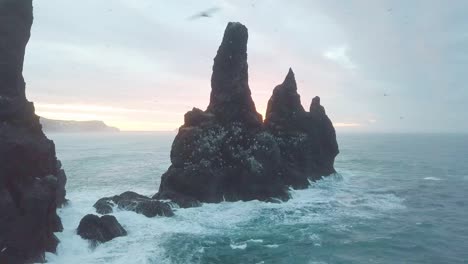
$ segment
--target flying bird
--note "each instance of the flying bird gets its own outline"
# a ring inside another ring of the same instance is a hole
[[[214,8],[211,8],[196,14],[188,18],[189,20],[193,20],[201,18],[207,18],[212,17],[213,14],[220,10],[220,8],[216,7],[212,7]]]

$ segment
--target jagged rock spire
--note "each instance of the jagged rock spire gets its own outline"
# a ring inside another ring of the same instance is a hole
[[[289,122],[293,119],[304,114],[305,112],[300,100],[300,96],[297,92],[297,86],[293,70],[290,68],[283,83],[275,87],[273,91],[273,94],[268,103],[265,122],[268,125],[274,123],[283,122]]]
[[[0,24],[3,25],[0,34],[0,85],[0,96],[3,98],[12,98],[19,97],[25,100],[25,85],[22,73],[25,50],[25,48],[30,36],[30,31],[33,19],[32,12],[32,0],[0,0]]]
[[[289,68],[288,74],[287,74],[285,79],[282,84],[283,88],[284,89],[292,91],[297,91],[297,86],[294,73],[292,69],[293,68]]]
[[[323,106],[320,103],[320,98],[319,96],[315,96],[312,100],[310,107],[310,113],[315,114],[313,113],[321,114],[325,115],[325,110]]]
[[[246,27],[240,23],[229,22],[226,28],[222,42],[214,59],[213,72],[211,80],[212,92],[211,90],[210,102],[207,111],[213,113],[217,119],[223,122],[241,121],[247,123],[254,123],[261,124],[261,116],[257,113],[254,102],[251,97],[251,92],[248,83],[247,47],[248,35],[248,31]]]

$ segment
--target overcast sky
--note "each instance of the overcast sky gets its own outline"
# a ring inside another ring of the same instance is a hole
[[[82,120],[101,120],[125,130],[173,130],[183,123],[183,114],[194,106],[205,110],[209,99],[212,62],[228,21],[239,21],[249,28],[248,54],[250,87],[258,110],[264,115],[267,102],[275,86],[283,81],[290,66],[295,71],[303,106],[308,109],[313,96],[319,95],[330,117],[340,131],[417,132],[468,132],[468,15],[468,1],[364,1],[313,1],[247,0],[201,1],[179,0],[165,1],[145,0],[35,0],[35,18],[32,35],[27,51],[25,70],[28,98],[35,102],[37,113],[48,118]],[[199,12],[213,7],[220,7],[211,18],[187,19]]]

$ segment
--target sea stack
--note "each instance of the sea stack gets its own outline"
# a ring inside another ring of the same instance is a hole
[[[247,200],[277,201],[289,199],[288,188],[306,188],[310,181],[334,173],[333,163],[338,150],[334,128],[320,104],[314,103],[311,112],[306,112],[301,104],[293,71],[290,69],[283,83],[275,88],[269,103],[265,122],[263,124],[261,115],[257,113],[248,83],[247,47],[248,31],[244,25],[232,22],[227,25],[222,42],[215,57],[211,82],[212,89],[208,108],[204,111],[196,108],[185,114],[184,121],[173,143],[171,153],[171,165],[167,172],[163,174],[158,193],[152,198],[159,199],[169,199],[183,207],[195,206],[200,202],[212,202]]]
[[[309,184],[309,180],[316,180],[335,172],[333,165],[335,158],[339,152],[334,128],[332,123],[325,113],[324,107],[320,105],[320,97],[315,97],[312,101],[310,112],[306,112],[303,107],[300,100],[300,96],[297,92],[297,87],[293,71],[290,69],[283,83],[274,88],[272,95],[268,103],[266,118],[264,124],[266,130],[274,136],[279,146],[283,162],[284,178],[285,183],[295,188],[306,188]]]
[[[234,122],[241,122],[250,126],[255,126],[260,127],[262,123],[262,119],[261,115],[257,113],[254,102],[251,97],[251,93],[248,82],[247,46],[248,36],[248,31],[246,27],[239,23],[234,23],[230,22],[227,26],[222,42],[214,59],[213,72],[211,79],[211,85],[212,89],[210,97],[210,102],[207,111],[213,114],[218,122],[228,124]]]
[[[41,128],[38,117],[35,113],[33,103],[27,101],[25,94],[25,84],[22,73],[26,45],[29,39],[33,18],[32,0],[1,0],[0,5],[0,213],[0,263],[21,263],[44,262],[44,252],[55,252],[58,240],[53,233],[62,230],[61,220],[56,213],[56,207],[65,204],[65,189],[66,177],[56,156],[54,143],[46,138]]]

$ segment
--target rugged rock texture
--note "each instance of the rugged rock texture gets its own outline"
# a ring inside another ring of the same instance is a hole
[[[42,131],[32,103],[27,101],[25,95],[25,84],[22,74],[25,48],[30,36],[30,31],[33,19],[32,12],[32,0],[1,0],[0,5],[0,213],[0,263],[21,263],[40,262],[44,261],[44,251],[55,252],[58,240],[53,233],[63,229],[59,218],[56,213],[56,208],[65,202],[65,189],[66,177],[60,162],[56,159],[54,143],[46,138]]]
[[[120,209],[125,210],[133,211],[137,213],[142,214],[148,217],[163,216],[172,216],[174,215],[170,205],[167,203],[163,202],[132,192],[125,192],[120,195],[109,197],[99,199],[94,205],[98,214],[108,214],[113,212],[113,207],[116,206]]]
[[[310,116],[316,129],[317,143],[319,147],[319,152],[317,166],[319,173],[325,175],[330,174],[335,172],[334,166],[334,162],[335,158],[339,153],[339,148],[336,139],[336,133],[331,120],[327,116],[324,108],[320,103],[320,97],[316,96],[312,100],[310,108]]]
[[[117,237],[126,236],[127,234],[126,230],[122,227],[115,217],[110,215],[107,215],[100,217],[96,215],[88,214],[81,220],[77,229],[77,234],[81,236],[84,239],[90,240],[94,246],[99,243],[103,243],[111,240]]]
[[[333,165],[335,157],[338,153],[338,147],[334,128],[329,118],[326,116],[324,108],[320,104],[320,98],[316,96],[313,100],[310,112],[306,112],[301,104],[293,71],[290,69],[283,83],[274,88],[273,94],[268,103],[266,118],[264,124],[267,131],[274,136],[279,146],[283,163],[282,167],[284,171],[284,180],[286,184],[296,188],[306,188],[309,184],[309,180],[316,180],[324,176],[329,175],[335,172]]]
[[[257,113],[254,102],[251,97],[251,93],[248,82],[247,46],[248,36],[248,32],[246,27],[239,23],[228,23],[222,42],[214,59],[213,72],[211,79],[211,83],[212,89],[210,99],[210,103],[206,112],[213,113],[217,121],[224,124],[229,124],[233,122],[241,122],[249,126],[259,127],[262,123],[262,119],[261,115]]]
[[[311,113],[307,113],[301,105],[293,72],[290,70],[283,84],[276,87],[268,105],[267,117],[264,124],[255,108],[248,83],[247,46],[248,33],[246,27],[239,23],[229,23],[225,31],[223,40],[214,61],[211,83],[212,88],[209,106],[205,112],[196,108],[185,114],[184,121],[172,145],[171,156],[172,164],[162,178],[159,192],[152,198],[159,199],[170,199],[184,207],[188,207],[199,202],[213,202],[257,199],[267,201],[288,200],[288,187],[302,188],[308,187],[309,181],[334,173],[333,162],[338,151],[333,126],[320,105],[315,100]]]

